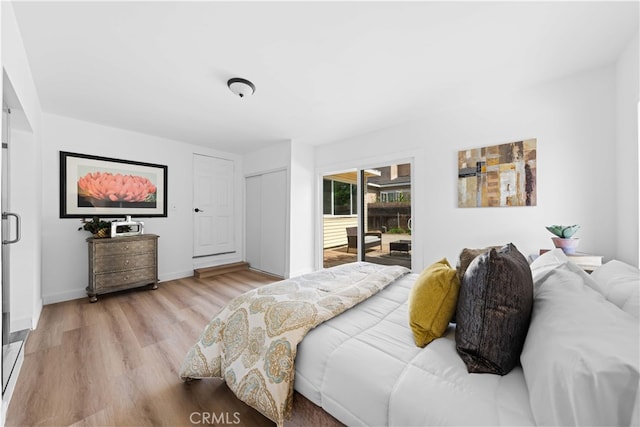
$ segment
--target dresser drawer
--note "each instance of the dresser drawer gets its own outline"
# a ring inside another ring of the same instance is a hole
[[[155,252],[155,239],[147,239],[143,240],[132,240],[112,241],[108,243],[94,243],[94,249],[96,258],[115,255],[133,254],[151,252]]]
[[[110,288],[119,288],[125,286],[140,284],[148,284],[156,282],[156,267],[148,267],[112,273],[95,274],[95,290],[99,293]]]
[[[155,266],[156,260],[156,256],[155,251],[143,253],[124,255],[119,255],[99,257],[94,260],[93,269],[93,273],[116,272],[135,268],[150,267]]]

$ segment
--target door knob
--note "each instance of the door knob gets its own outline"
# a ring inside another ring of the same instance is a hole
[[[203,212],[205,211],[198,209],[200,208],[196,208],[193,210],[197,213],[199,212]]]

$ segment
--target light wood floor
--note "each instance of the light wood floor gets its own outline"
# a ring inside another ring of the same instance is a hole
[[[230,299],[246,291],[274,281],[271,277],[251,271],[243,271],[206,279],[190,278],[161,283],[158,290],[142,289],[100,296],[98,303],[90,304],[87,298],[45,306],[37,329],[31,333],[25,346],[25,359],[7,415],[6,426],[76,425],[81,426],[151,426],[212,425],[216,419],[216,425],[271,426],[275,424],[237,399],[220,379],[208,379],[183,383],[178,376],[180,366],[188,350],[196,341],[211,318]],[[294,413],[287,426],[301,426],[313,424],[341,425],[325,413],[318,415],[316,407],[297,393],[294,399]]]

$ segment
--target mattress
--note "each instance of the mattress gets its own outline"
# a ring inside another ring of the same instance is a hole
[[[417,274],[409,274],[360,304],[311,330],[299,345],[296,360],[295,389],[346,425],[391,426],[463,425],[534,425],[534,421],[522,369],[518,366],[505,376],[489,374],[469,374],[464,363],[455,351],[455,329],[451,324],[444,337],[435,340],[422,349],[415,345],[408,323],[407,299]]]

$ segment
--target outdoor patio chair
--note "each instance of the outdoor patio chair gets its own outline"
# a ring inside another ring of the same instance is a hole
[[[366,232],[364,237],[365,241],[364,248],[366,250],[376,246],[380,246],[380,250],[382,250],[382,233],[378,231],[374,232]],[[347,227],[346,230],[348,243],[347,252],[353,247],[357,252],[358,243],[358,227]]]

